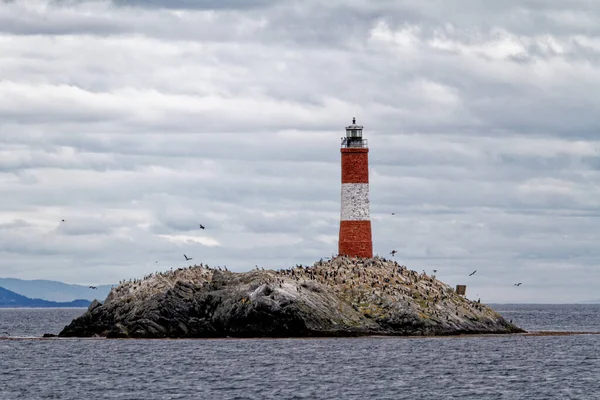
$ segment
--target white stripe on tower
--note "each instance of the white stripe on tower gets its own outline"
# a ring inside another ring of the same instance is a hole
[[[343,183],[341,190],[341,221],[364,221],[370,219],[369,194],[369,183]]]

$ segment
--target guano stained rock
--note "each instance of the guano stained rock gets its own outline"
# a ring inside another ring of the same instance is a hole
[[[83,315],[74,320],[59,333],[61,337],[156,338],[275,337],[394,335],[441,335],[524,332],[488,307],[458,295],[449,286],[430,276],[412,271],[394,261],[378,257],[361,259],[339,256],[327,261],[320,260],[311,267],[298,266],[285,270],[255,270],[244,273],[235,273],[222,269],[201,265],[148,275],[144,279],[125,282],[112,289],[104,302],[94,301]]]

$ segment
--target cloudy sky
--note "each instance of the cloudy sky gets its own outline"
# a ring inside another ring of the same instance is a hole
[[[311,263],[336,251],[340,212],[340,138],[353,116],[364,126],[370,149],[371,207],[375,253],[386,255],[396,248],[398,261],[417,271],[438,269],[437,277],[449,284],[468,284],[467,296],[487,302],[574,302],[600,298],[600,5],[588,0],[451,1],[283,0],[0,0],[0,277],[59,280],[71,283],[106,284],[185,264],[183,252],[197,261],[245,272],[257,264],[271,269]]]

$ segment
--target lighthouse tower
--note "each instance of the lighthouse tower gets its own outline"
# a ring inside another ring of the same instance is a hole
[[[367,140],[362,138],[363,126],[357,125],[354,117],[351,125],[346,127],[346,136],[342,138],[341,147],[341,180],[342,184],[341,195],[341,216],[338,251],[339,255],[347,255],[353,257],[364,257],[369,258],[373,256],[372,245],[372,235],[369,202],[369,181]]]

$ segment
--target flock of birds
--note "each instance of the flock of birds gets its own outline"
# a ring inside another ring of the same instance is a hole
[[[390,253],[393,258],[398,252],[397,250],[393,249]],[[183,255],[186,261],[188,261],[192,260],[192,257],[188,257],[185,253]],[[199,224],[199,229],[205,230],[205,226],[203,224]],[[522,281],[513,285],[516,287],[518,287],[522,285]],[[477,269],[471,273],[470,272],[469,277],[474,275],[477,271]],[[89,286],[90,289],[97,289],[97,287],[95,286]],[[65,223],[65,219],[62,219],[61,222]],[[433,270],[434,274],[438,271],[437,270]],[[396,215],[392,211],[391,215]],[[159,261],[155,261],[156,264]]]
[[[397,250],[393,249],[390,253],[393,258],[398,252]],[[192,257],[188,257],[185,253],[183,255],[186,261],[188,261],[192,260]],[[87,287],[90,289],[95,290],[99,287],[90,285],[90,286]],[[205,226],[203,224],[199,224],[199,229],[205,230]],[[516,287],[518,287],[522,285],[522,281],[513,285]],[[469,276],[473,276],[477,271],[478,270],[474,270],[473,272],[469,274]],[[4,334],[9,336],[10,334],[11,333],[5,332],[3,332]],[[61,223],[65,223],[65,219],[61,219]],[[433,271],[434,275],[437,271],[435,268]],[[258,265],[256,265],[256,269],[259,270]],[[331,259],[333,260],[334,256],[333,253]],[[391,213],[391,215],[395,215],[395,213]],[[155,261],[156,264],[159,261]],[[227,270],[226,266],[224,270]]]

